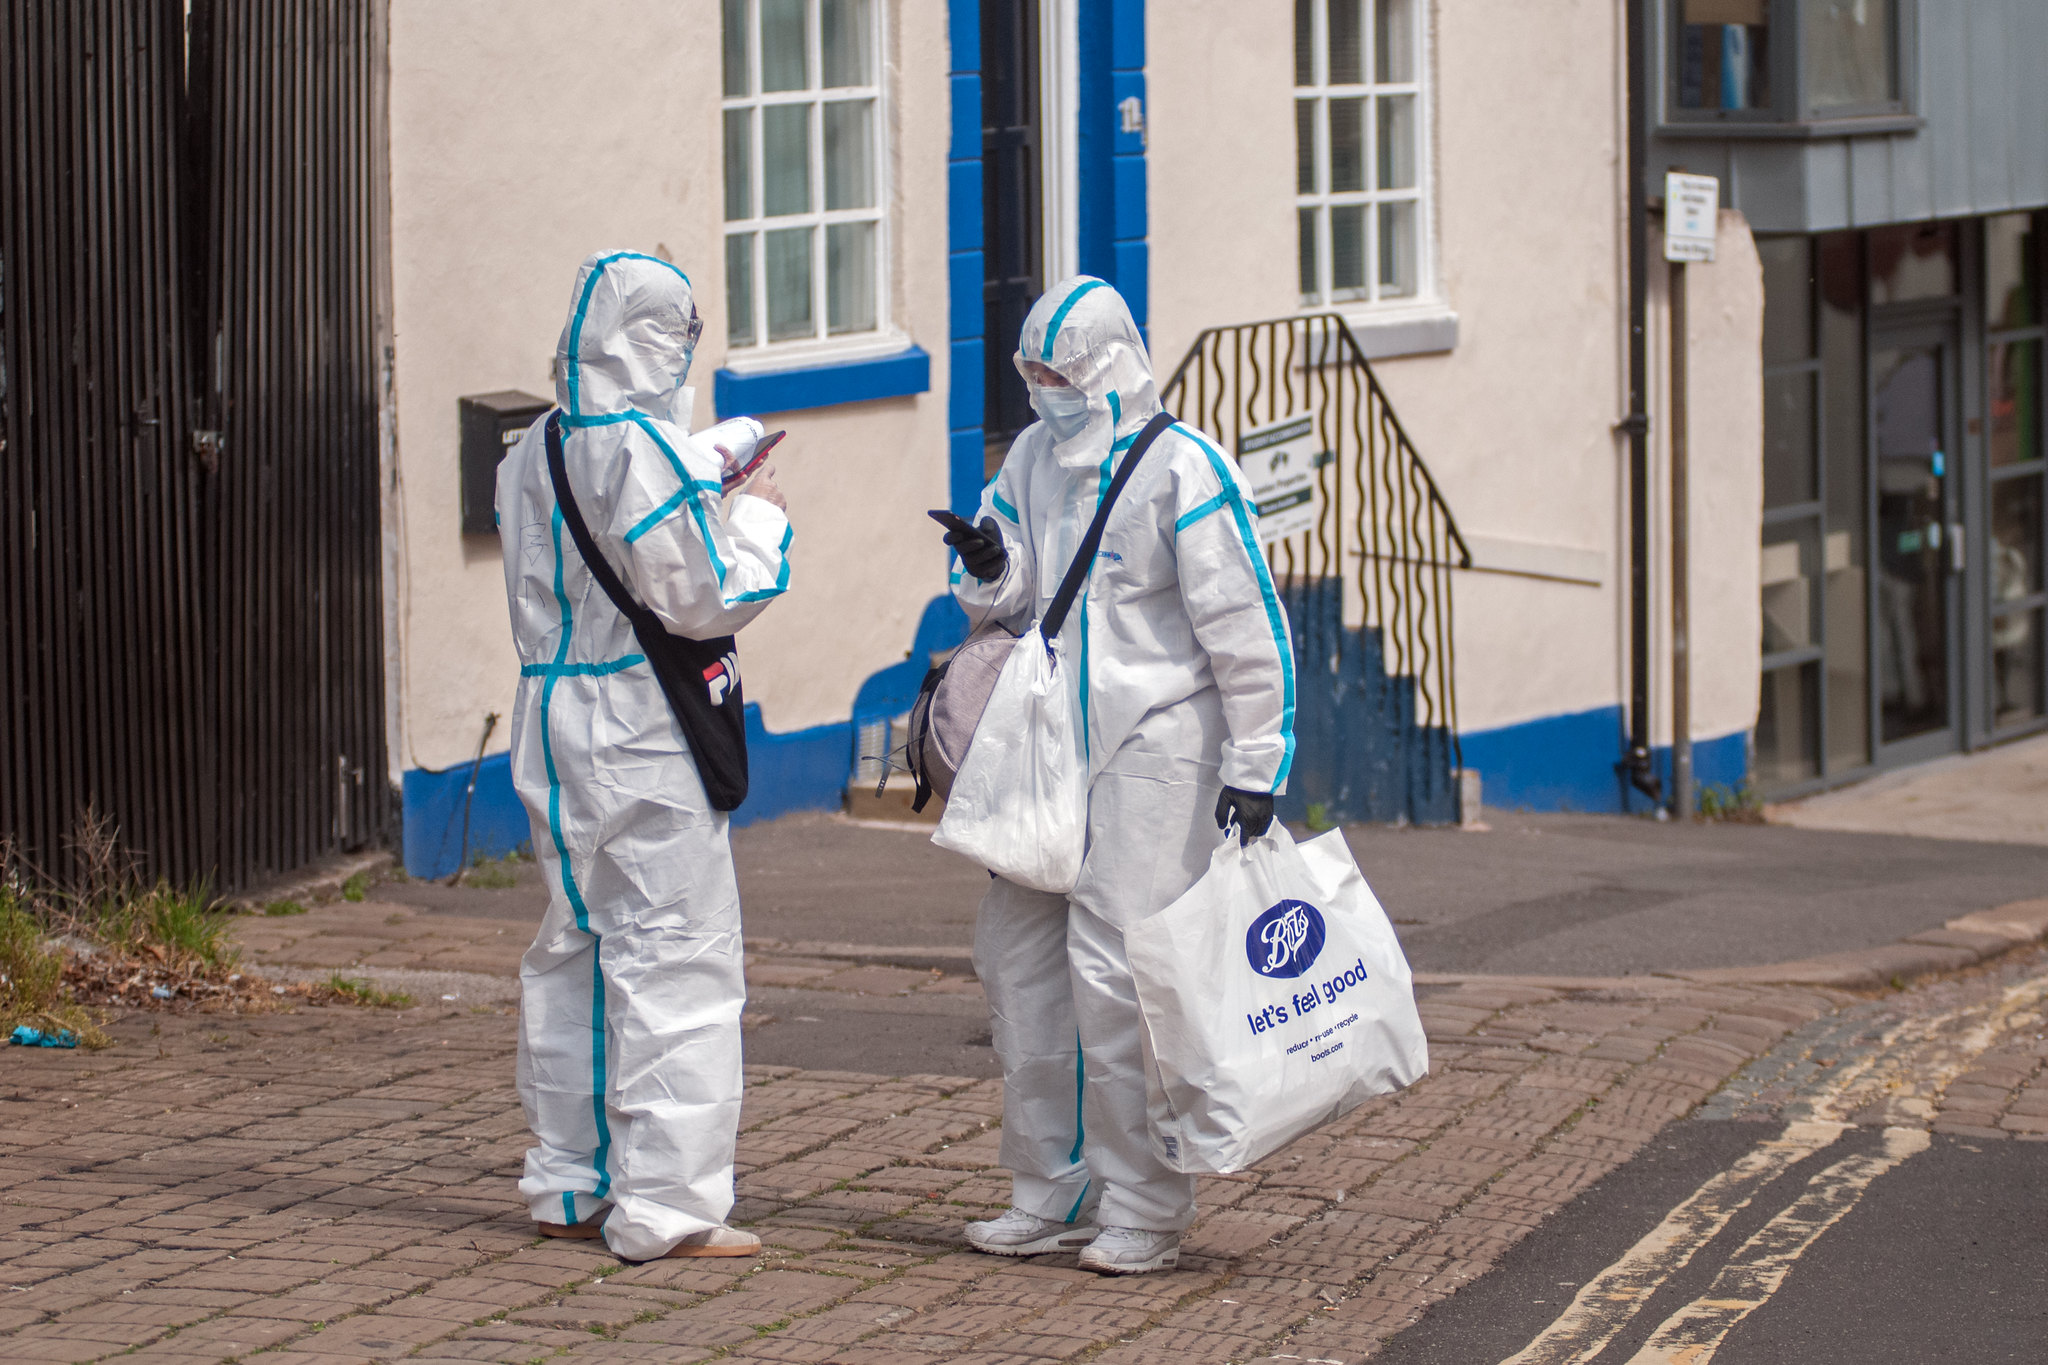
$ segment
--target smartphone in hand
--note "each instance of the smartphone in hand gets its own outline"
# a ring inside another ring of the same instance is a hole
[[[730,495],[742,490],[762,468],[773,449],[786,436],[786,431],[780,430],[764,435],[755,445],[751,454],[744,462],[729,468],[722,473],[721,490],[723,494]]]

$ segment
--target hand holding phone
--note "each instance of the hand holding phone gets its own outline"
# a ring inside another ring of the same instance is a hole
[[[787,435],[784,430],[765,434],[749,445],[742,445],[736,450],[722,444],[714,446],[724,458],[721,480],[722,493],[729,494],[739,491],[761,469],[772,450]]]

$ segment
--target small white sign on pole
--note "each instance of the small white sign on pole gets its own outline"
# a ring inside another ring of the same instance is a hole
[[[1664,257],[1669,262],[1712,262],[1715,258],[1716,223],[1718,207],[1718,180],[1714,177],[1675,172],[1666,174]]]
[[[1259,539],[1266,544],[1311,530],[1315,523],[1313,470],[1325,461],[1316,450],[1314,415],[1298,414],[1243,432],[1238,442],[1239,463],[1257,509]]]

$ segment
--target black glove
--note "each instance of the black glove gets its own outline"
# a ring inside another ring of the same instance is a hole
[[[1273,797],[1226,786],[1221,792],[1216,810],[1216,817],[1219,829],[1227,830],[1234,820],[1239,829],[1241,846],[1248,845],[1251,840],[1266,833],[1272,823],[1274,811]]]
[[[966,570],[982,582],[992,582],[1001,577],[1007,568],[1007,554],[996,519],[984,516],[978,528],[951,511],[931,510],[927,515],[948,529],[943,541],[957,552]]]

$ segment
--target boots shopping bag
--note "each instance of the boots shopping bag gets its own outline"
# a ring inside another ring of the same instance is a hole
[[[1278,822],[1244,848],[1233,832],[1225,836],[1202,879],[1173,904],[1124,932],[1149,1041],[1148,1101],[1155,1138],[1166,1164],[1184,1173],[1227,1173],[1241,1170],[1376,1095],[1402,1089],[1427,1072],[1427,1052],[1408,965],[1392,927],[1337,830],[1298,845]]]
[[[1016,640],[995,684],[953,784],[933,843],[969,857],[998,876],[1026,887],[1060,894],[1073,890],[1085,850],[1087,795],[1086,763],[1077,726],[1077,703],[1066,673],[1063,645],[1056,636],[1050,644],[1035,627]]]

